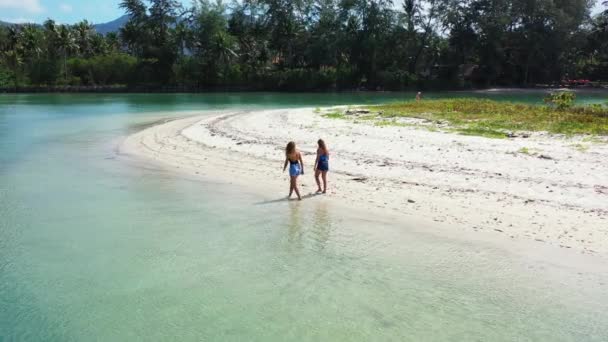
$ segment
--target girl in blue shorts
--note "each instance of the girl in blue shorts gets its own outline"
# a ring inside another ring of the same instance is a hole
[[[304,168],[301,153],[297,150],[294,142],[292,141],[287,144],[285,152],[286,157],[283,170],[285,171],[289,163],[290,187],[289,194],[288,198],[291,198],[293,192],[295,191],[297,196],[298,196],[298,200],[301,200],[301,196],[297,184],[297,179],[299,175],[304,174]]]
[[[318,188],[317,193],[326,193],[327,189],[327,173],[329,170],[329,152],[324,141],[319,138],[318,143],[317,155],[315,163],[315,177]],[[321,174],[323,181],[323,189],[322,191],[319,177]]]

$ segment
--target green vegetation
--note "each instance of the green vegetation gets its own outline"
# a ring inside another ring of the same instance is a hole
[[[324,117],[332,119],[345,119],[346,117],[347,116],[343,113],[337,112],[333,112],[329,113],[323,114]]]
[[[466,127],[462,128],[458,128],[454,130],[454,131],[459,133],[463,135],[478,136],[497,139],[503,139],[507,137],[507,135],[505,132],[489,128],[479,127]]]
[[[542,154],[543,150],[536,148],[521,147],[517,152],[517,153],[526,155],[530,156],[541,157],[539,158],[544,158],[547,157]]]
[[[553,92],[548,95],[544,100],[544,102],[555,107],[559,109],[566,109],[572,107],[576,98],[575,93],[567,91],[561,91],[557,92]]]
[[[604,143],[604,140],[603,140],[597,136],[587,136],[582,139],[582,143],[583,142],[594,144],[600,144]]]
[[[374,122],[374,125],[379,127],[390,126],[405,126],[405,125],[400,123],[395,120],[380,120]]]
[[[406,117],[422,119],[435,123],[442,122],[449,124],[450,128],[463,134],[483,136],[497,138],[506,137],[509,132],[526,131],[547,131],[552,133],[573,134],[587,134],[608,135],[608,106],[575,106],[567,107],[539,106],[479,99],[447,99],[443,100],[426,100],[415,102],[398,103],[369,107],[369,109],[378,113],[380,122],[384,122],[401,117]]]
[[[531,154],[530,149],[526,147],[522,147],[519,151],[518,149],[518,153],[529,155]]]
[[[591,17],[588,13],[594,1],[514,0],[405,0],[399,3],[385,0],[284,0],[234,1],[228,6],[223,1],[197,0],[189,8],[174,0],[122,0],[120,6],[129,16],[129,22],[118,32],[100,36],[87,21],[72,25],[60,25],[49,19],[42,25],[22,25],[0,26],[0,87],[51,85],[100,85],[116,83],[150,87],[177,86],[193,89],[259,89],[274,90],[371,89],[457,88],[474,86],[556,84],[567,78],[589,78],[599,85],[608,80],[608,10]],[[568,99],[553,99],[555,107],[562,106]]]
[[[588,151],[589,147],[590,146],[582,144],[578,143],[580,144],[575,144],[571,146],[578,151],[583,153],[587,151]]]
[[[76,85],[85,84],[128,84],[132,78],[136,76],[137,59],[129,55],[121,53],[113,53],[103,56],[96,56],[89,58],[72,58],[66,62],[72,76],[71,83]]]

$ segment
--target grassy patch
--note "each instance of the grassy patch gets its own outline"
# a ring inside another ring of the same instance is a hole
[[[522,154],[532,156],[537,156],[537,157],[542,155],[543,151],[542,149],[534,148],[522,147],[515,153],[520,154]]]
[[[600,144],[605,143],[605,141],[598,137],[593,135],[589,136],[582,139],[582,142],[585,142],[595,144]]]
[[[587,151],[589,148],[589,146],[588,145],[580,144],[573,144],[575,145],[571,145],[574,149],[578,151],[583,153]]]
[[[403,127],[407,125],[398,122],[394,120],[380,120],[373,123],[375,124],[373,125],[381,127],[386,126],[390,126]]]
[[[369,115],[365,115],[361,116],[358,117],[359,120],[363,120],[367,121],[376,120],[378,118],[377,115],[373,114]]]
[[[476,122],[470,123],[460,122],[455,130],[461,134],[465,135],[480,136],[486,137],[488,138],[503,139],[507,137],[507,134],[499,128],[494,127],[483,122]]]
[[[336,112],[333,112],[329,113],[323,114],[323,118],[324,117],[332,119],[345,119],[346,117],[344,113]]]
[[[490,138],[499,139],[503,139],[507,137],[507,134],[504,132],[493,130],[482,128],[467,127],[465,128],[458,128],[454,130],[463,135],[476,136],[480,136]]]
[[[513,103],[471,98],[467,99],[426,100],[415,102],[408,102],[369,107],[372,111],[381,113],[381,120],[389,120],[401,117],[407,117],[446,122],[456,131],[462,134],[477,135],[495,138],[505,138],[507,132],[520,131],[547,131],[552,133],[575,134],[608,135],[608,106],[593,106],[560,108]]]

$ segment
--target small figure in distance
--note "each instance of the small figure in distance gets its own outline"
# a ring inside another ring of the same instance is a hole
[[[286,157],[283,170],[284,172],[289,162],[290,186],[289,194],[288,198],[291,198],[294,190],[299,200],[301,200],[301,196],[298,187],[297,183],[297,179],[299,175],[304,174],[304,170],[302,158],[301,154],[296,148],[296,144],[292,141],[287,144],[285,152]]]
[[[416,101],[418,102],[422,100],[422,92],[417,92],[416,97]]]
[[[317,193],[321,193],[325,194],[327,190],[327,174],[329,170],[329,152],[324,141],[319,138],[318,143],[317,155],[315,163],[315,177],[318,188]],[[319,177],[321,174],[323,181],[323,189],[321,189],[321,185]]]

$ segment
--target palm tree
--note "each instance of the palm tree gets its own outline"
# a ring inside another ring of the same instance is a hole
[[[15,91],[17,90],[18,86],[19,71],[22,65],[23,65],[23,61],[21,57],[17,51],[17,49],[6,51],[1,54],[2,58],[1,60],[3,64],[12,71],[13,75],[13,79]]]
[[[86,20],[84,20],[74,25],[74,30],[76,34],[76,41],[80,51],[81,55],[87,56],[91,53],[90,49],[91,47],[91,43],[94,29],[92,25]]]
[[[230,63],[234,58],[238,58],[237,54],[234,50],[235,42],[234,38],[224,31],[219,31],[221,32],[217,32],[213,38],[211,48],[215,57],[216,61],[220,63],[223,69],[221,76],[224,81],[226,81],[228,74]]]
[[[105,39],[107,43],[108,47],[111,52],[115,52],[119,50],[121,46],[119,37],[117,33],[115,32],[110,32],[106,34]]]
[[[141,0],[123,0],[119,5],[120,8],[125,10],[125,11],[129,16],[130,20],[138,22],[146,21],[144,20],[148,17],[146,13],[147,9],[145,3]]]
[[[67,82],[67,57],[70,52],[78,48],[72,33],[69,28],[65,25],[61,25],[58,32],[57,46],[61,51],[63,56],[64,68],[64,78]]]
[[[28,24],[23,27],[21,35],[21,43],[24,50],[25,55],[29,58],[33,56],[38,56],[42,51],[40,47],[40,41],[41,41],[38,29],[34,26]]]
[[[58,33],[58,29],[56,24],[54,20],[48,19],[43,23],[43,27],[45,30],[46,35],[47,33],[47,37],[53,40],[57,37]]]
[[[8,29],[7,37],[8,43],[8,49],[15,50],[18,45],[20,42],[21,36],[21,32],[19,27],[17,26],[10,26]]]
[[[8,39],[8,29],[4,27],[0,26],[0,51],[5,51],[7,48],[9,42]]]
[[[178,47],[180,56],[183,56],[188,45],[191,40],[191,32],[186,23],[182,21],[175,25],[175,27],[173,31],[173,35],[175,42]]]
[[[228,64],[234,57],[238,57],[237,53],[234,50],[235,43],[234,38],[224,31],[219,31],[221,32],[217,32],[213,40],[212,48],[219,61],[223,62],[224,64]]]
[[[110,47],[107,40],[100,34],[94,34],[91,38],[90,44],[91,52],[94,55],[105,55],[110,51]]]
[[[148,17],[146,4],[141,0],[122,0],[118,6],[125,11],[129,17],[129,21],[119,30],[119,36],[131,53],[140,57],[142,56],[145,45],[146,38],[148,34]]]
[[[43,25],[45,32],[44,32],[47,45],[47,52],[52,55],[55,56],[58,48],[56,44],[57,44],[59,35],[58,28],[56,24],[53,20],[49,19],[50,20],[45,21]]]
[[[415,32],[415,26],[419,20],[420,4],[415,0],[404,0],[403,8],[405,17],[407,30],[410,35]]]
[[[130,21],[120,29],[120,39],[124,42],[131,53],[137,56],[141,56],[143,51],[141,42],[142,40],[143,31],[142,27],[133,21]]]

